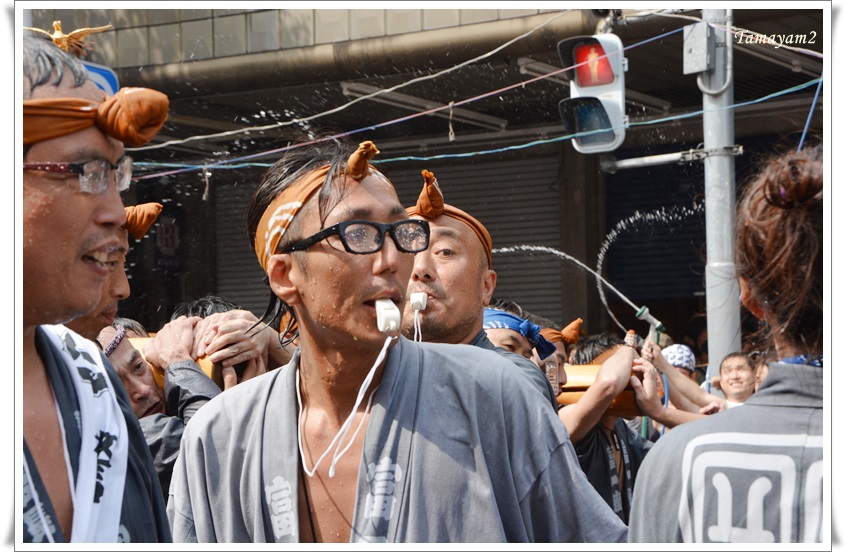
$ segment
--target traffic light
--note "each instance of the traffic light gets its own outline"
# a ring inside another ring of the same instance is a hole
[[[578,36],[560,41],[557,46],[560,59],[564,67],[573,67],[563,73],[570,82],[570,97],[559,102],[559,111],[567,134],[588,133],[572,138],[572,144],[576,150],[583,153],[597,153],[613,151],[621,145],[625,137],[625,129],[628,125],[628,118],[625,114],[625,79],[624,74],[628,67],[627,61],[623,56],[623,45],[619,37],[611,33],[588,36]]]

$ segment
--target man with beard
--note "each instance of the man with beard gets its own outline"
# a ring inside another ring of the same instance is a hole
[[[468,344],[495,351],[512,361],[555,410],[559,407],[551,385],[540,368],[530,359],[495,346],[488,338],[483,328],[484,310],[491,300],[496,284],[496,272],[492,270],[492,239],[482,223],[464,211],[444,203],[443,194],[432,172],[423,170],[424,185],[416,205],[405,209],[410,217],[428,221],[431,232],[430,248],[415,255],[414,266],[408,285],[407,295],[418,292],[426,292],[426,308],[416,314],[410,302],[404,304],[403,333],[407,338],[413,337],[415,316],[419,316],[422,339],[428,342],[459,344]]]
[[[397,334],[414,256],[430,245],[427,221],[408,219],[390,180],[368,162],[379,150],[366,141],[351,156],[345,143],[325,141],[293,149],[265,173],[247,209],[250,237],[274,297],[268,311],[296,322],[300,343],[289,364],[227,390],[200,409],[186,426],[171,485],[168,512],[176,542],[620,542],[628,531],[583,476],[563,425],[507,360],[495,353],[470,346],[412,342]]]

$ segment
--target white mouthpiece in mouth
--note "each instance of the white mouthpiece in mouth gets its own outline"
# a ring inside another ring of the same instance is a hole
[[[416,292],[411,294],[410,298],[410,302],[411,306],[414,311],[421,311],[425,310],[427,302],[427,294],[424,292]]]
[[[395,335],[399,333],[401,318],[401,313],[394,303],[389,299],[380,299],[375,301],[375,305],[377,317],[377,326],[380,332]]]

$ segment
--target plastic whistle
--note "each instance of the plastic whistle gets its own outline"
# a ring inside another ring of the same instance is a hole
[[[413,292],[410,297],[410,302],[411,306],[414,311],[421,311],[425,310],[427,302],[427,294],[424,292]]]
[[[380,299],[375,301],[375,305],[377,317],[377,326],[380,332],[396,335],[400,332],[401,313],[394,303],[389,299]]]

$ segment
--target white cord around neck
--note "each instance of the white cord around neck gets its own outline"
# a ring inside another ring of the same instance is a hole
[[[422,342],[422,320],[421,311],[417,308],[414,312],[414,322],[413,320],[414,328],[414,341],[418,342]]]
[[[342,444],[352,424],[353,419],[374,376],[376,370],[385,358],[388,347],[394,338],[388,337],[372,368],[368,373],[359,390],[356,401],[351,412],[326,450],[315,463],[312,469],[308,470],[303,450],[301,425],[302,407],[299,373],[299,366],[296,373],[296,386],[298,405],[298,444],[304,472],[310,477],[314,476],[321,462],[334,446],[335,450],[329,470],[329,478],[334,477],[336,463],[351,446],[370,410],[374,396],[378,386],[371,392],[365,409],[365,413],[346,447],[339,451]]]

